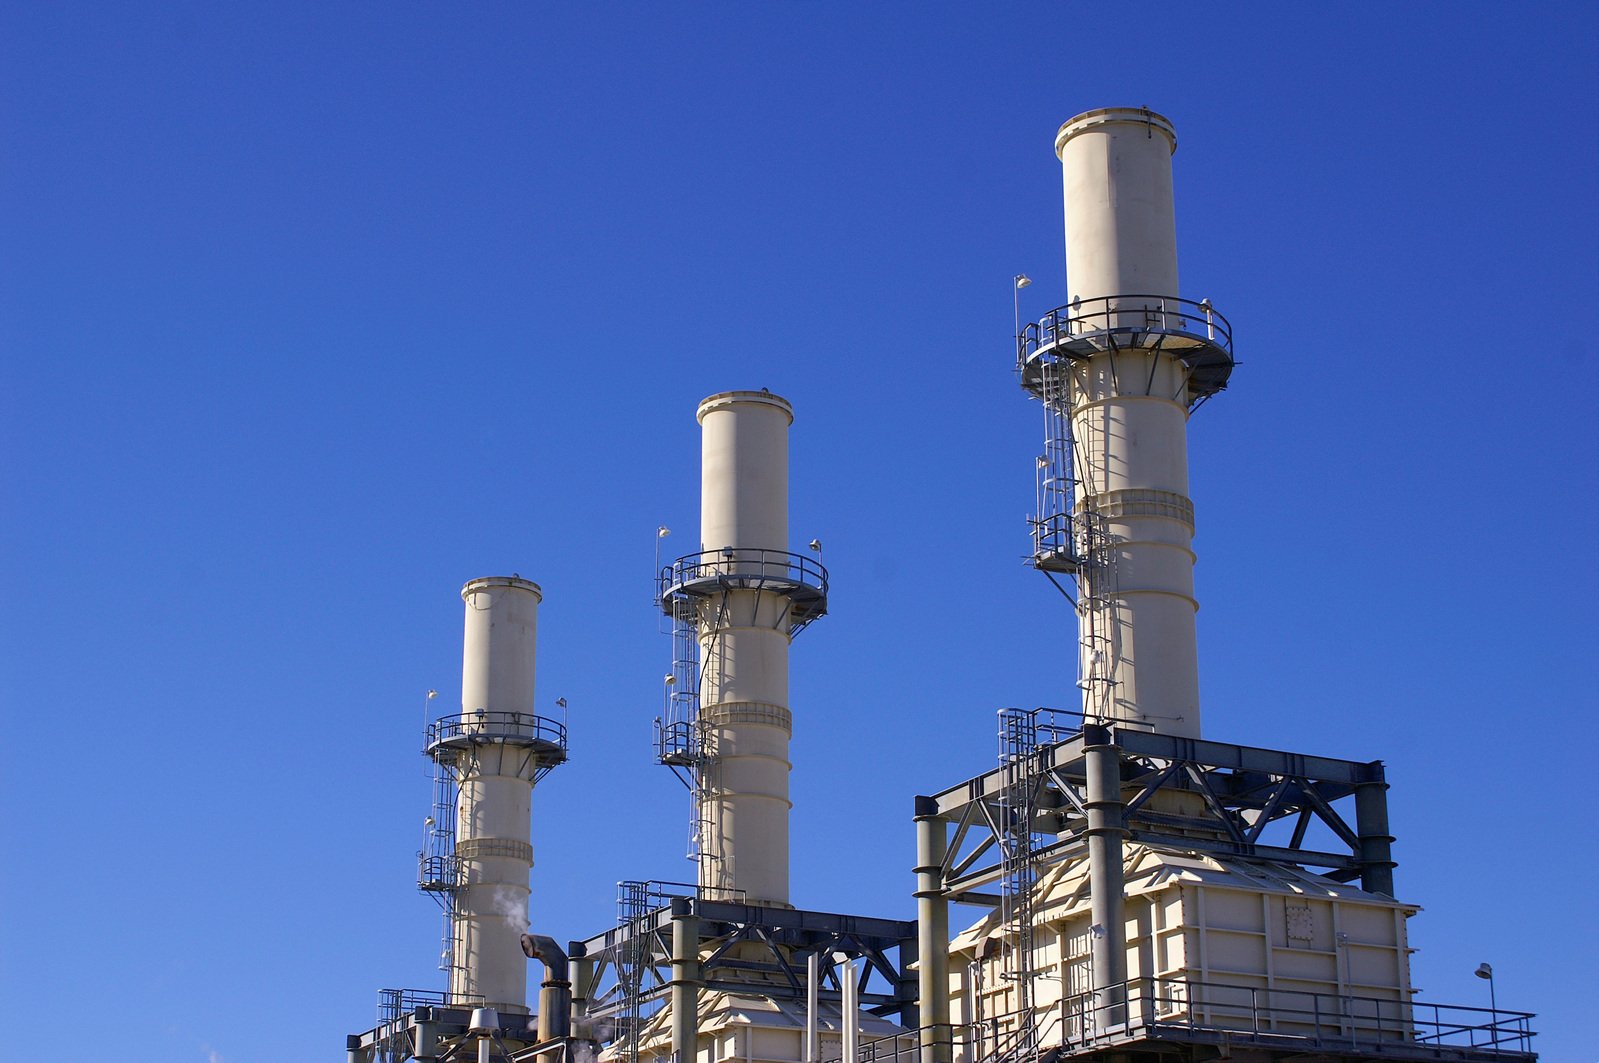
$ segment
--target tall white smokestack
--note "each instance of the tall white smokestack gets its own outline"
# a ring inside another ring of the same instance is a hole
[[[564,737],[554,723],[534,715],[536,637],[540,587],[515,576],[479,578],[464,585],[465,617],[461,714],[435,723],[431,753],[453,765],[458,789],[455,856],[458,862],[453,897],[453,938],[449,989],[453,1003],[484,1006],[511,1014],[527,1013],[527,962],[519,938],[526,929],[531,865],[530,813],[533,785],[542,770],[564,759]]]
[[[1091,722],[1119,724],[1197,738],[1200,726],[1193,576],[1193,506],[1188,496],[1186,421],[1192,404],[1223,388],[1232,363],[1225,323],[1208,305],[1179,299],[1171,162],[1177,139],[1170,121],[1145,109],[1113,108],[1085,112],[1062,125],[1055,143],[1063,174],[1069,302],[1020,337],[1024,383],[1069,421],[1069,438],[1084,710]]]
[[[825,574],[817,562],[788,552],[787,443],[793,412],[787,401],[768,392],[734,391],[708,397],[697,407],[702,439],[701,551],[679,560],[663,574],[663,606],[691,624],[698,651],[695,805],[699,885],[712,897],[738,897],[754,904],[785,906],[789,903],[789,648],[793,631],[825,611]]]

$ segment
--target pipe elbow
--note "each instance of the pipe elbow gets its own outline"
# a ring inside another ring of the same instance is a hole
[[[524,933],[520,937],[522,951],[529,959],[537,959],[545,968],[546,982],[564,982],[568,980],[568,958],[566,952],[554,939],[544,935],[533,935]]]

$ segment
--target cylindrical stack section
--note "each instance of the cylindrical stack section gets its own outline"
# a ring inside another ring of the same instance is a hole
[[[791,599],[780,587],[788,574],[787,450],[792,411],[788,401],[766,392],[732,391],[704,399],[696,414],[702,429],[701,545],[705,568],[723,576],[721,592],[702,601],[699,614],[699,640],[702,666],[699,713],[706,774],[701,786],[699,882],[713,899],[736,890],[751,904],[788,905],[789,896],[789,747],[792,723],[788,706]]]
[[[1191,326],[1179,312],[1171,163],[1176,137],[1168,120],[1145,109],[1117,108],[1086,112],[1063,125],[1055,141],[1064,179],[1069,305],[1074,334],[1104,333],[1103,341],[1081,348],[1070,365],[1069,398],[1077,477],[1074,505],[1091,537],[1079,603],[1086,713],[1097,722],[1121,721],[1164,733],[1197,737],[1200,727],[1193,577],[1193,506],[1187,495],[1186,425],[1189,400],[1189,369],[1171,335]]]
[[[488,577],[467,582],[462,591],[465,609],[461,718],[444,732],[451,737],[458,787],[456,855],[458,862],[453,918],[455,927],[450,986],[453,1001],[480,1005],[511,1013],[527,1013],[527,962],[519,938],[528,926],[529,875],[533,861],[530,834],[531,797],[536,774],[548,762],[541,746],[534,702],[537,613],[542,593],[535,583],[516,577]]]

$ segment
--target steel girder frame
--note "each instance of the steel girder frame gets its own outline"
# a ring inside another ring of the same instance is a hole
[[[1117,752],[1125,801],[1123,810],[1126,842],[1313,867],[1338,882],[1359,878],[1366,889],[1393,895],[1383,764],[1379,761],[1359,762],[1136,731],[1093,728]],[[945,790],[931,798],[934,814],[951,828],[942,874],[947,899],[970,904],[997,905],[999,895],[981,890],[1000,878],[999,842],[1003,835],[1000,800],[1006,786],[1003,769],[995,769]],[[1039,748],[1031,756],[1032,807],[1037,810],[1032,830],[1056,838],[1033,852],[1041,863],[1084,845],[1088,826],[1088,740],[1080,734]],[[1150,809],[1150,799],[1163,790],[1193,793],[1203,801],[1203,816],[1179,816]],[[1305,847],[1307,831],[1318,822],[1348,851],[1324,851]],[[1357,830],[1333,805],[1350,796],[1356,797]],[[1265,840],[1268,826],[1293,824],[1285,845]]]
[[[677,900],[696,921],[702,950],[709,945],[698,982],[703,991],[755,995],[803,1002],[806,994],[806,954],[821,954],[823,986],[834,997],[842,992],[834,953],[866,961],[859,999],[864,1009],[875,1015],[912,1015],[916,1000],[915,977],[905,971],[915,950],[916,922],[768,907],[690,897]],[[587,983],[573,986],[574,998],[586,1001],[586,1015],[595,1020],[619,1019],[632,1007],[651,1015],[668,996],[672,985],[672,905],[668,904],[572,946],[572,954],[584,958]],[[874,977],[887,985],[873,991]],[[898,949],[898,965],[887,954]]]

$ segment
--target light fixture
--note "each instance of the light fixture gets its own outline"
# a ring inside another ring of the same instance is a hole
[[[1023,274],[1018,274],[1013,277],[1013,313],[1016,339],[1020,342],[1019,307],[1019,291],[1032,283],[1030,278]]]
[[[1490,1007],[1493,1012],[1497,1013],[1496,993],[1493,969],[1489,963],[1484,962],[1479,964],[1474,973],[1477,977],[1488,980],[1490,989]]]

